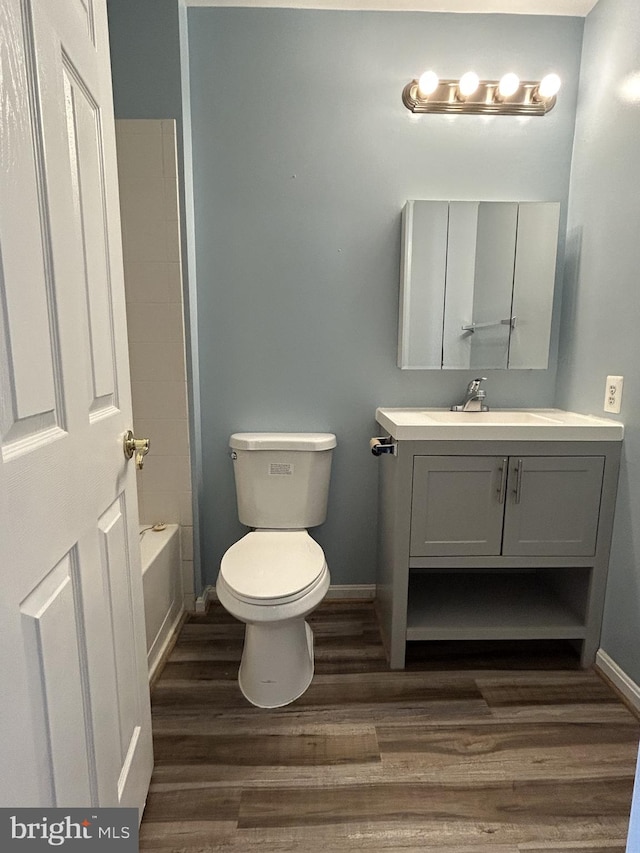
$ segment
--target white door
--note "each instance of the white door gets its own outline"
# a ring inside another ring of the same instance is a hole
[[[3,113],[0,143],[0,568],[1,587],[0,606],[0,806],[144,806],[152,767],[151,730],[145,647],[134,466],[124,458],[121,439],[132,423],[128,368],[112,103],[105,0],[0,0],[0,99]]]

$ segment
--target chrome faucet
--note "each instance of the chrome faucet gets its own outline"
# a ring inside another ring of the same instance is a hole
[[[479,412],[488,411],[489,407],[485,404],[486,392],[480,386],[483,381],[487,381],[485,377],[475,379],[470,382],[467,388],[464,400],[459,404],[455,404],[451,406],[451,411],[460,412]]]

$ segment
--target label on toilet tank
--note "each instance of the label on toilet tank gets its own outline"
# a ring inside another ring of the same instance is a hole
[[[289,476],[293,475],[294,471],[294,467],[292,463],[277,462],[273,462],[269,464],[269,469],[268,471],[269,475],[282,476]]]

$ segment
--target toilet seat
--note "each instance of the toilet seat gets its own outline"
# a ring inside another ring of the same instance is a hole
[[[327,568],[322,547],[304,530],[285,531],[281,530],[259,530],[247,534],[227,550],[221,561],[220,573],[230,593],[239,600],[249,604],[275,606],[295,601],[306,595],[322,582]]]

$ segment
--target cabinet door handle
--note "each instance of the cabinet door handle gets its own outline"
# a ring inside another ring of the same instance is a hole
[[[516,470],[516,485],[514,490],[515,496],[515,503],[518,504],[520,503],[522,495],[522,486],[523,464],[523,459],[518,459]]]
[[[499,487],[498,492],[498,500],[499,504],[503,504],[505,500],[507,476],[508,472],[508,458],[504,457],[502,460],[499,470],[501,474]]]

